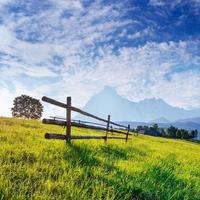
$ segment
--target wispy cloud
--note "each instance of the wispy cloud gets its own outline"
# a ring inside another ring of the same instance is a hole
[[[16,95],[25,94],[29,94],[38,98],[44,95],[48,95],[63,100],[64,96],[72,95],[74,99],[72,102],[79,106],[83,106],[89,99],[93,95],[101,90],[104,86],[109,85],[115,87],[120,94],[131,100],[138,101],[145,98],[156,97],[162,98],[173,105],[189,108],[192,106],[200,107],[199,94],[200,84],[199,75],[200,57],[199,53],[200,45],[198,38],[189,37],[184,40],[166,41],[154,40],[159,37],[159,30],[163,35],[162,26],[153,17],[150,12],[143,11],[145,15],[137,16],[134,14],[141,10],[138,5],[132,4],[128,1],[112,3],[99,0],[95,1],[55,1],[51,0],[47,1],[13,1],[5,0],[0,2],[0,39],[0,64],[0,102],[7,107],[6,111],[1,109],[0,114],[8,113],[12,104],[12,100]],[[151,6],[164,6],[163,1],[155,1],[150,1]],[[48,114],[53,111],[47,106]],[[155,16],[157,16],[160,11],[156,9]],[[168,33],[163,33],[168,38]]]
[[[176,0],[172,1],[158,0],[150,0],[149,3],[149,4],[153,6],[157,6],[166,7],[167,5],[167,8],[172,9],[174,10],[175,8],[179,6],[179,7],[182,6],[188,6],[188,9],[191,9],[195,12],[193,13],[199,15],[200,13],[200,1],[198,0]]]

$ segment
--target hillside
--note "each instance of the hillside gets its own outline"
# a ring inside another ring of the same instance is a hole
[[[56,132],[61,133],[65,131],[62,127],[43,125],[40,121],[5,118],[0,118],[0,199],[71,199],[75,200],[84,199],[148,199],[150,200],[155,199],[165,200],[190,199],[194,200],[200,199],[200,144],[187,141],[174,140],[140,135],[138,137],[133,136],[126,145],[125,141],[108,140],[107,143],[99,140],[91,140],[73,141],[71,145],[66,145],[65,141],[53,140],[44,140],[44,132]],[[90,135],[106,133],[74,128],[72,134]]]

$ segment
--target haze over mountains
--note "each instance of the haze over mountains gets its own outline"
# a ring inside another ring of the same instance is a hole
[[[196,118],[200,116],[200,109],[188,110],[176,107],[171,106],[161,99],[152,98],[150,99],[145,99],[139,102],[133,102],[126,99],[117,94],[117,93],[113,88],[109,87],[105,87],[101,92],[91,98],[85,106],[83,110],[87,111],[100,117],[106,118],[110,113],[112,121],[121,121],[144,122],[171,123],[169,122],[179,120],[180,123],[188,121],[187,118],[191,118],[191,121],[196,120],[200,123],[200,118]],[[179,119],[183,119],[182,121]],[[78,117],[81,118],[81,116]]]

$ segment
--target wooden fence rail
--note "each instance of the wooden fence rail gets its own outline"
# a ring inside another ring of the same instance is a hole
[[[113,129],[109,129],[101,127],[88,125],[75,122],[71,122],[71,126],[82,128],[93,129],[97,130],[101,130],[110,132],[114,133],[125,134],[125,135],[128,133],[119,130]],[[46,118],[41,121],[45,124],[49,124],[56,125],[65,126],[67,125],[66,121],[63,121],[51,119],[46,119]],[[130,132],[129,135],[131,135]]]
[[[59,139],[66,140],[67,136],[66,138],[66,135],[54,133],[46,133],[45,136],[46,139]],[[73,136],[72,134],[71,139],[102,139],[106,140],[106,136]],[[107,138],[112,139],[125,139],[122,137],[110,136]]]
[[[80,123],[85,124],[90,124],[104,127],[108,127],[107,126],[106,124],[102,124],[94,122],[87,121],[81,120],[75,120],[73,119],[70,121],[79,123],[82,124]],[[50,119],[59,120],[66,121],[66,118],[53,116],[50,116]],[[112,127],[111,125],[110,127]]]
[[[70,143],[71,139],[104,139],[106,142],[108,138],[113,139],[125,139],[126,141],[127,142],[129,134],[130,136],[131,134],[129,133],[130,129],[130,125],[126,126],[110,121],[110,115],[108,115],[108,119],[107,120],[94,115],[84,111],[71,105],[71,97],[67,97],[67,99],[66,104],[44,96],[41,100],[59,107],[67,109],[66,110],[66,119],[64,118],[59,118],[53,117],[53,119],[43,119],[42,122],[46,124],[58,125],[67,127],[66,128],[66,133],[65,135],[52,133],[46,133],[45,136],[46,139],[61,139],[65,140]],[[104,136],[77,136],[71,135],[71,128],[72,126],[82,128],[92,129],[106,131],[106,135]],[[77,120],[72,120],[71,117],[71,113],[72,111],[77,112],[88,117],[101,121],[106,122],[106,125],[96,123]],[[124,138],[125,137],[108,136],[108,132],[123,134],[127,136]],[[116,128],[111,128],[110,124],[120,127],[125,128],[125,132],[121,130],[117,130]],[[89,125],[84,123],[96,124],[94,125],[101,125],[99,126]],[[105,127],[100,127],[100,126],[104,126]]]
[[[71,111],[77,112],[88,117],[90,117],[97,120],[102,121],[107,123],[108,121],[104,119],[89,113],[81,110],[81,109],[71,106]],[[44,101],[51,104],[64,108],[68,109],[68,105],[65,104],[55,100],[47,97],[45,95],[43,98],[42,96],[42,101]],[[120,127],[126,128],[128,127],[114,122],[110,122],[110,124]]]

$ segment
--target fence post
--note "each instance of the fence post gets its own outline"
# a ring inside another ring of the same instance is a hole
[[[107,126],[106,134],[105,141],[107,141],[107,137],[109,129],[110,121],[110,115],[108,115]]]
[[[128,125],[128,127],[126,135],[126,142],[127,142],[130,129],[130,125]]]
[[[67,101],[66,116],[66,142],[69,143],[70,143],[71,137],[71,97],[67,97]]]

